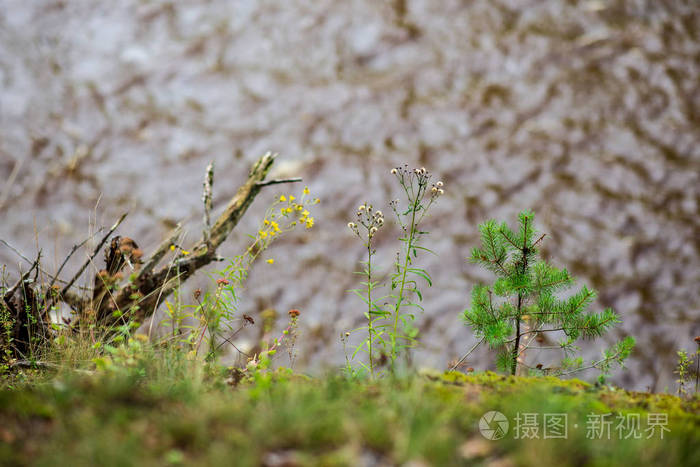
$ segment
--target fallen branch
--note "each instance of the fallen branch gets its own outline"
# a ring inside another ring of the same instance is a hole
[[[92,324],[110,334],[125,329],[121,325],[131,321],[140,323],[154,314],[160,303],[199,269],[213,262],[223,260],[215,252],[236,226],[263,186],[299,182],[300,178],[264,180],[277,157],[268,152],[252,166],[247,179],[238,189],[214,224],[210,225],[213,176],[213,165],[208,165],[205,177],[203,198],[205,211],[203,236],[187,252],[180,247],[182,229],[180,225],[173,229],[145,262],[141,261],[142,252],[131,238],[112,235],[124,220],[127,214],[122,214],[101,239],[85,262],[60,291],[54,284],[62,281],[57,277],[69,259],[86,241],[75,245],[47,287],[39,294],[34,292],[34,288],[25,282],[32,270],[38,271],[40,266],[39,260],[34,261],[29,272],[21,275],[20,280],[1,297],[4,306],[19,316],[18,311],[30,306],[37,321],[36,331],[46,336],[50,326],[49,310],[59,301],[66,303],[76,312],[74,319],[65,321],[73,330],[91,329]],[[71,292],[72,287],[111,238],[105,253],[106,267],[95,274],[92,290],[83,295]],[[17,320],[18,328],[14,342],[26,345],[29,341],[21,321]],[[174,249],[178,250],[173,259],[158,269],[158,265],[168,252]],[[127,265],[131,267],[130,279],[124,283],[122,269]],[[15,354],[24,362],[26,349],[16,348]]]
[[[65,294],[80,276],[87,267],[92,262],[108,239],[112,234],[124,220],[128,213],[124,213],[105,235],[96,247],[93,252],[85,263],[81,267],[78,272],[77,272],[63,289],[61,292],[61,295]]]
[[[60,266],[49,284],[49,289],[53,286],[65,266],[74,253],[95,235],[103,229],[101,227],[96,233],[90,236],[81,242],[77,244],[75,244]]]
[[[250,206],[262,187],[272,184],[294,182],[301,179],[274,180],[265,183],[265,178],[274,162],[276,155],[268,153],[256,162],[251,169],[247,180],[239,189],[227,205],[224,211],[217,219],[205,235],[190,248],[191,254],[178,256],[171,263],[152,273],[148,268],[152,267],[149,259],[133,281],[125,285],[116,293],[112,299],[106,300],[107,312],[97,314],[106,317],[107,325],[112,325],[120,320],[119,316],[127,314],[131,318],[141,322],[152,315],[160,303],[185,281],[201,268],[220,259],[215,250],[221,245],[240,220]],[[156,252],[160,252],[170,247],[164,242]]]

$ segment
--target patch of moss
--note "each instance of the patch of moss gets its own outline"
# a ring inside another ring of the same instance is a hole
[[[668,465],[691,465],[699,458],[695,447],[700,440],[700,420],[696,402],[686,402],[672,396],[640,393],[594,387],[576,380],[561,381],[555,378],[509,377],[486,372],[471,375],[433,373],[396,380],[354,381],[335,376],[320,378],[285,378],[260,386],[250,383],[232,387],[218,383],[203,385],[194,378],[180,382],[177,391],[167,389],[177,382],[166,379],[147,381],[115,375],[73,378],[38,387],[4,391],[0,397],[0,436],[12,441],[0,450],[13,464],[164,464],[173,463],[210,465],[231,462],[231,453],[235,451],[237,466],[279,462],[304,465],[353,465],[370,462],[397,464],[413,461],[436,465],[483,463],[506,460],[516,464],[551,463],[559,465],[625,465],[658,458]],[[668,431],[664,439],[594,440],[586,439],[586,415],[638,413],[643,417],[654,411],[668,413]],[[571,425],[568,439],[517,439],[513,437],[516,415],[522,413],[567,413]],[[510,436],[498,441],[487,441],[479,431],[479,419],[489,410],[501,411],[511,422]]]

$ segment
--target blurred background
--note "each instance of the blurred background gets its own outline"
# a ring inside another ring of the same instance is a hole
[[[362,303],[347,290],[358,286],[363,247],[346,226],[361,201],[382,209],[400,190],[389,170],[396,165],[426,166],[447,189],[424,226],[431,234],[424,243],[439,255],[420,258],[436,284],[423,292],[425,312],[418,317],[422,346],[415,351],[415,365],[442,369],[469,349],[476,339],[459,318],[474,283],[491,279],[488,273],[465,260],[478,241],[477,224],[489,218],[514,222],[519,209],[532,208],[546,237],[543,255],[600,292],[594,310],[613,306],[624,322],[604,342],[632,334],[639,342],[626,371],[617,371],[612,381],[629,389],[675,391],[676,349],[695,350],[693,339],[700,331],[700,4],[694,1],[359,0],[351,2],[314,0],[262,1],[40,1],[0,0],[0,237],[31,258],[42,247],[47,270],[55,271],[71,248],[100,226],[110,226],[125,210],[130,213],[118,233],[132,237],[148,254],[176,222],[185,222],[189,245],[201,236],[201,187],[207,162],[215,161],[214,207],[216,216],[244,179],[250,164],[266,151],[280,152],[275,175],[299,176],[322,201],[314,210],[315,228],[290,234],[269,249],[251,273],[239,309],[257,319],[265,308],[277,309],[281,330],[289,308],[301,309],[297,370],[315,372],[344,362],[340,333],[362,325]],[[241,251],[274,196],[302,190],[300,185],[267,187],[219,253],[228,256]],[[395,229],[386,228],[379,237],[379,260],[388,272],[397,247]],[[0,262],[15,272],[23,260],[0,244]],[[475,353],[467,364],[477,370],[492,368],[493,354]],[[86,258],[81,252],[69,263],[63,277],[69,277]],[[599,356],[604,341],[583,347],[589,359]],[[211,283],[202,273],[189,287]],[[252,327],[242,340],[257,338]]]

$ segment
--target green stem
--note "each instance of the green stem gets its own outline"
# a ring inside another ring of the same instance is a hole
[[[410,224],[409,236],[407,240],[407,247],[401,279],[397,301],[394,313],[394,322],[392,338],[392,354],[391,362],[392,374],[395,369],[395,361],[397,357],[397,349],[398,325],[400,308],[403,300],[403,295],[405,288],[407,270],[410,259],[410,254],[413,244],[415,233],[415,217],[419,201],[419,197],[417,195],[412,206],[412,216]]]
[[[372,288],[371,267],[372,250],[371,247],[371,239],[368,238],[367,246],[368,250],[367,277],[367,292],[368,314],[368,343],[369,363],[372,380],[374,378],[373,349],[372,343],[374,338],[373,334],[371,290]]]

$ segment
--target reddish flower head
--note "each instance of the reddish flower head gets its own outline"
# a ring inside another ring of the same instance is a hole
[[[300,311],[297,309],[292,309],[287,313],[291,316],[289,317],[295,318],[299,316],[300,315]]]
[[[220,278],[216,280],[216,282],[218,286],[222,286],[229,285],[230,283],[230,281],[224,278]]]

